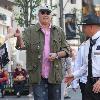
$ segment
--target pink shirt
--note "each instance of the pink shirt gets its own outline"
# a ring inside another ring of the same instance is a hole
[[[42,67],[42,74],[41,72],[42,76],[42,77],[47,78],[48,78],[50,69],[50,61],[48,59],[50,51],[50,30],[51,26],[47,29],[46,29],[42,27],[41,28],[42,32],[44,33],[45,39],[44,47],[43,54]]]

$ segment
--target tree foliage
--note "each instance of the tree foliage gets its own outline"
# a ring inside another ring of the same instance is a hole
[[[41,0],[15,0],[15,2],[16,6],[20,8],[20,14],[15,17],[15,19],[21,27],[27,27],[31,25],[32,19],[33,21],[35,17],[34,13],[36,10],[36,9],[40,4]]]

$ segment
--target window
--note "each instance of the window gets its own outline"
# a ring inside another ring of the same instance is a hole
[[[7,18],[8,17],[4,14],[0,13],[0,20],[6,20]]]
[[[93,5],[98,5],[96,4],[100,5],[100,0],[93,0]]]
[[[92,11],[95,12],[96,15],[99,16],[100,16],[100,0],[91,0],[93,1],[89,0],[82,0],[82,7],[83,11],[82,9],[83,13],[82,11],[83,15],[87,15],[88,13]]]
[[[72,39],[76,37],[76,33],[75,20],[76,17],[75,14],[65,14],[65,23],[66,37],[68,39]]]
[[[76,0],[71,0],[71,4],[76,4]]]

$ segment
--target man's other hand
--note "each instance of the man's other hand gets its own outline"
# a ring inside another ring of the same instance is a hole
[[[65,76],[64,82],[68,84],[72,84],[71,83],[74,79],[74,77],[71,73],[70,75]]]
[[[98,80],[93,86],[93,90],[91,90],[95,93],[100,93],[100,80]]]

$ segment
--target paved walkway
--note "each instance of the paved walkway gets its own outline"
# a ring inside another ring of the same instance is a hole
[[[67,100],[82,100],[81,97],[82,99],[80,89],[78,89],[75,93],[72,89],[68,89],[69,97],[70,95],[71,99],[64,99]]]
[[[21,98],[17,98],[16,96],[5,96],[5,98],[0,98],[0,100],[35,100],[32,98],[30,98],[26,96],[21,96]]]
[[[64,99],[67,100],[82,100],[81,97],[81,93],[79,88],[75,93],[72,89],[68,89],[69,93],[69,97],[70,95],[71,99]],[[21,96],[21,98],[16,98],[16,96],[5,96],[5,98],[0,98],[0,100],[35,100],[32,98],[30,98],[26,96]]]
[[[82,100],[81,97],[81,93],[79,88],[75,93],[71,88],[68,88],[68,93],[71,98],[72,99],[64,99],[67,100]],[[26,96],[21,96],[21,98],[17,98],[16,96],[5,96],[5,98],[0,98],[0,100],[34,100],[34,98],[32,97],[30,98]]]

